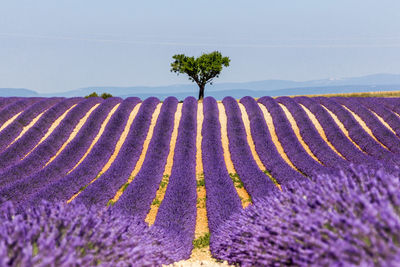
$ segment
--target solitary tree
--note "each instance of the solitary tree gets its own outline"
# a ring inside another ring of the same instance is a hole
[[[208,54],[203,54],[197,58],[185,56],[184,54],[178,54],[173,56],[174,61],[171,65],[171,72],[176,72],[179,76],[179,73],[185,73],[189,76],[189,80],[196,82],[199,87],[199,100],[204,99],[204,89],[206,84],[208,83],[212,84],[213,78],[218,77],[223,67],[228,67],[230,60],[228,57],[222,57],[221,52],[215,51]]]

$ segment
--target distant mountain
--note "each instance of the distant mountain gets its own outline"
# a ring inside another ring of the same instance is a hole
[[[219,83],[207,86],[205,96],[212,96],[218,99],[228,95],[238,98],[246,95],[250,95],[256,97],[267,95],[273,96],[284,95],[291,95],[314,94],[337,93],[363,92],[374,91],[389,91],[400,90],[400,75],[394,74],[375,74],[365,76],[334,79],[326,79],[305,81],[275,80],[254,81],[250,82],[230,83]],[[55,93],[40,94],[28,89],[0,89],[0,96],[62,96],[67,97],[80,96],[84,96],[94,92],[101,93],[106,92],[116,96],[124,97],[135,96],[143,98],[154,96],[162,99],[168,96],[175,96],[180,99],[189,96],[197,97],[198,91],[197,85],[193,84],[183,84],[164,86],[143,86],[125,87],[105,86],[87,87],[65,92]]]
[[[39,93],[36,92],[32,90],[23,88],[0,88],[0,97],[10,97],[14,96],[25,97],[35,97],[40,96]]]

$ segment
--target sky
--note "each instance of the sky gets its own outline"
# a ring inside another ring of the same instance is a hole
[[[186,76],[170,73],[170,66],[173,55],[183,53],[190,56],[196,56],[217,50],[231,59],[230,66],[222,71],[215,83],[280,79],[301,81],[317,79],[360,76],[377,73],[387,73],[400,74],[400,0],[334,0],[329,1],[313,0],[155,0],[140,1],[132,0],[0,0],[0,88],[27,88],[43,93],[66,91],[89,86],[152,86],[190,83]]]

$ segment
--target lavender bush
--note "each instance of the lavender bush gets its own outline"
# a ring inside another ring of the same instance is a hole
[[[47,110],[45,114],[20,138],[12,144],[5,149],[0,155],[0,171],[1,171],[8,167],[13,165],[27,154],[31,150],[35,147],[35,145],[39,142],[49,129],[55,120],[59,117],[73,105],[79,103],[83,99],[76,97],[74,98],[68,98],[60,102]]]
[[[372,170],[359,166],[353,168],[354,176],[333,176],[323,175],[311,183],[300,184],[272,197],[261,199],[254,205],[234,215],[219,228],[211,246],[215,257],[244,266],[263,265],[275,266],[279,265],[314,266],[397,266],[400,261],[400,184],[398,176],[387,173],[384,169]]]
[[[153,135],[148,147],[144,161],[139,171],[131,183],[127,187],[123,194],[114,206],[114,209],[128,216],[133,215],[144,220],[151,207],[151,203],[156,195],[157,190],[162,179],[165,166],[169,152],[170,146],[170,141],[174,125],[174,116],[177,108],[178,100],[174,97],[168,97],[163,102],[157,122],[154,129]]]
[[[390,127],[394,130],[397,136],[400,137],[400,118],[393,112],[384,105],[385,101],[379,98],[363,98],[358,101],[360,102],[366,107],[374,112],[381,117],[384,121],[388,123]]]
[[[381,123],[379,119],[375,116],[355,98],[351,98],[335,97],[335,101],[344,105],[351,110],[361,118],[371,130],[376,139],[387,147],[391,151],[397,154],[400,152],[400,141],[396,135],[391,132],[388,128]]]
[[[295,97],[294,101],[302,105],[311,111],[321,125],[329,141],[346,159],[352,162],[357,163],[361,163],[370,162],[371,164],[377,160],[372,157],[368,155],[362,151],[357,148],[345,135],[341,130],[334,120],[325,109],[311,98],[307,97]]]
[[[179,123],[177,140],[174,152],[173,166],[164,198],[160,205],[154,225],[161,228],[170,233],[174,233],[182,246],[180,257],[176,260],[186,259],[189,258],[193,247],[193,243],[196,221],[196,202],[197,198],[196,189],[196,146],[197,120],[196,116],[197,106],[197,100],[193,97],[188,97],[183,101],[182,116]]]
[[[55,98],[48,98],[38,102],[25,109],[21,115],[3,130],[0,134],[0,151],[2,152],[20,133],[23,129],[25,127],[37,116],[41,113],[45,111],[58,102],[60,102],[63,98],[59,98],[53,97]]]
[[[75,165],[88,149],[94,137],[95,137],[107,115],[115,105],[123,100],[120,98],[113,97],[105,100],[90,116],[86,122],[79,131],[77,135],[53,161],[45,167],[36,172],[32,172],[29,176],[23,177],[25,176],[20,177],[15,181],[10,181],[8,186],[6,186],[0,189],[0,196],[5,199],[20,203],[26,200],[28,196],[35,193],[47,185],[56,181],[66,175],[69,170]]]
[[[308,146],[314,155],[326,166],[335,168],[339,167],[344,168],[348,168],[349,162],[345,160],[335,153],[322,138],[316,129],[314,125],[307,115],[303,108],[298,104],[290,97],[280,97],[275,100],[284,105],[289,111],[295,120],[300,132],[301,137]]]
[[[77,201],[89,207],[96,205],[99,207],[105,207],[108,201],[113,198],[118,189],[126,182],[134,168],[140,156],[147,133],[151,123],[151,119],[155,109],[159,102],[158,98],[150,97],[143,101],[141,106],[131,126],[128,134],[116,158],[108,170],[85,189],[74,201]]]
[[[78,122],[94,105],[103,102],[102,98],[91,98],[81,102],[69,113],[53,132],[26,157],[22,160],[15,163],[15,165],[7,166],[0,174],[0,186],[1,188],[27,176],[39,170],[60,148],[68,138]]]
[[[258,103],[262,104],[267,108],[273,119],[273,124],[274,124],[277,136],[285,152],[294,165],[303,173],[308,176],[314,176],[318,174],[325,173],[333,172],[335,170],[322,165],[311,157],[305,150],[297,138],[292,128],[290,123],[286,117],[283,110],[273,98],[269,97],[263,97],[258,99]]]
[[[229,141],[229,149],[231,154],[231,158],[235,168],[246,190],[252,199],[268,195],[270,192],[278,190],[274,183],[272,181],[258,166],[255,161],[247,141],[246,133],[242,119],[241,112],[236,100],[231,97],[225,97],[222,102],[224,104],[227,118],[227,133]]]
[[[143,223],[133,218],[121,217],[108,211],[96,212],[92,210],[88,210],[83,206],[75,205],[53,204],[44,201],[40,206],[25,210],[21,213],[16,213],[10,202],[0,210],[0,266],[125,266],[158,266],[164,263],[171,263],[174,252],[179,245],[175,244],[168,234],[159,229],[150,229]]]
[[[244,105],[249,118],[251,134],[254,142],[256,151],[264,165],[270,173],[277,181],[280,185],[285,186],[287,182],[294,180],[305,179],[305,177],[288,165],[282,157],[273,142],[263,115],[262,112],[254,98],[246,96],[241,99],[240,103]]]
[[[114,151],[117,142],[126,125],[127,121],[132,110],[140,101],[140,99],[136,97],[129,97],[123,101],[116,112],[111,118],[100,138],[86,158],[73,171],[56,181],[47,185],[37,193],[29,199],[30,205],[40,203],[42,199],[49,201],[67,201],[73,194],[78,192],[83,187],[90,183],[96,176],[107,162]]]
[[[314,99],[323,105],[334,113],[343,124],[347,130],[351,139],[358,144],[361,149],[370,155],[381,160],[391,162],[399,166],[400,164],[400,156],[389,151],[383,147],[368,134],[356,120],[349,111],[348,111],[341,105],[335,101],[325,97],[315,97]]]

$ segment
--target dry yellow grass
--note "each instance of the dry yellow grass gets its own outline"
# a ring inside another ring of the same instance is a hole
[[[22,112],[22,111],[18,113],[4,123],[0,128],[0,132],[13,122]]]
[[[103,122],[100,128],[98,133],[93,140],[91,144],[85,153],[75,166],[70,170],[69,170],[67,174],[68,174],[73,171],[76,167],[78,167],[81,163],[87,156],[90,152],[94,146],[98,141],[103,133],[108,123],[112,116],[116,111],[120,105],[120,103],[114,106],[114,107],[109,113],[106,118]]]
[[[219,118],[221,126],[221,137],[222,145],[224,153],[224,157],[227,169],[229,173],[233,175],[237,173],[232,162],[230,153],[229,148],[229,141],[227,133],[227,117],[225,111],[224,105],[221,102],[217,103],[219,112]],[[238,188],[240,187],[235,186],[235,188],[241,200],[242,204],[244,208],[251,204],[251,201],[249,201],[250,197],[246,190],[242,187]]]
[[[96,104],[96,105],[92,107],[78,123],[75,127],[74,129],[67,140],[57,152],[45,165],[46,166],[52,162],[64,149],[76,136],[82,127],[86,122],[90,115],[100,104]]]
[[[174,123],[173,130],[171,136],[169,148],[169,152],[166,163],[164,168],[163,177],[151,206],[150,210],[145,219],[145,222],[149,225],[154,224],[160,204],[164,198],[172,168],[175,148],[178,132],[179,123],[182,113],[182,103],[179,103],[176,111],[174,117]]]

